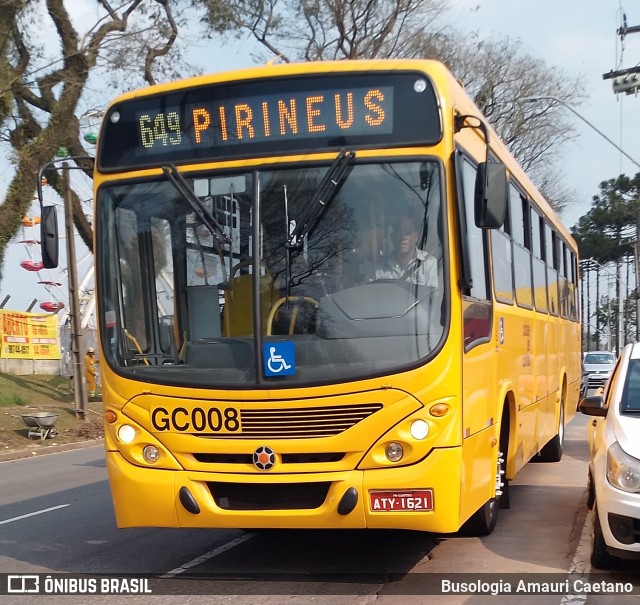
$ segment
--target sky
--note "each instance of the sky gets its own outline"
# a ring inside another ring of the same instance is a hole
[[[577,138],[565,144],[559,166],[565,176],[567,187],[576,192],[577,203],[563,212],[562,219],[569,228],[590,209],[592,197],[599,192],[599,183],[623,173],[634,174],[640,170],[598,132],[602,133],[640,164],[640,96],[614,94],[611,80],[604,80],[602,76],[612,70],[636,66],[640,61],[640,33],[628,34],[622,42],[616,32],[622,21],[622,14],[626,13],[628,26],[640,25],[640,3],[615,0],[449,0],[450,18],[458,28],[468,31],[477,31],[483,39],[505,36],[521,41],[523,53],[539,58],[569,77],[582,76],[589,99],[564,111],[574,123]],[[10,248],[6,256],[0,288],[0,303],[8,293],[12,296],[5,308],[25,311],[34,298],[39,299],[33,311],[39,311],[38,303],[56,298],[66,303],[66,273],[61,270],[40,276],[65,283],[62,288],[48,291],[37,283],[38,276],[21,268],[20,262],[38,254],[38,249],[31,250],[28,245],[15,243]],[[249,51],[253,46],[248,39],[237,43],[211,43],[207,48],[202,40],[193,50],[194,59],[204,71],[218,71],[255,65]],[[73,0],[76,18],[91,17],[92,3],[81,0]],[[81,245],[77,253],[81,280],[91,263]],[[5,191],[11,175],[6,168],[0,168],[0,191]],[[27,229],[18,239],[29,239],[36,235],[34,230]],[[60,242],[63,253],[61,267],[65,267],[64,242]],[[215,65],[205,64],[211,57],[215,57]],[[94,125],[88,121],[86,127],[90,130]]]
[[[615,0],[591,0],[587,2],[576,0],[520,0],[509,2],[501,0],[465,0],[460,3],[468,8],[480,7],[462,18],[461,23],[487,36],[506,35],[522,42],[522,51],[543,60],[569,77],[581,76],[589,98],[580,105],[569,105],[579,116],[566,107],[562,108],[574,124],[577,138],[565,144],[559,165],[565,176],[567,186],[577,192],[577,204],[563,212],[562,219],[569,228],[590,208],[592,197],[598,193],[600,182],[623,173],[632,174],[640,170],[596,130],[601,132],[640,164],[640,97],[613,93],[611,79],[603,80],[603,74],[619,69],[636,66],[640,61],[640,33],[626,35],[623,46],[616,32],[621,23],[622,13],[626,13],[628,26],[640,25],[640,4],[628,2],[628,6]]]

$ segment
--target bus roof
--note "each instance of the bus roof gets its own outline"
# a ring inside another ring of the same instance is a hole
[[[506,165],[507,169],[531,197],[538,208],[552,223],[574,250],[577,246],[568,229],[564,226],[546,198],[540,193],[464,89],[463,85],[454,76],[445,65],[435,60],[419,59],[378,59],[376,60],[352,60],[307,62],[274,64],[268,63],[254,67],[208,74],[173,81],[131,91],[117,97],[109,104],[109,108],[120,103],[149,96],[200,86],[296,75],[380,71],[420,71],[431,77],[435,84],[439,98],[448,98],[453,101],[450,105],[452,111],[460,114],[473,115],[483,120],[487,126],[490,136],[490,146],[495,155]],[[449,122],[453,119],[453,115],[443,117]],[[448,108],[449,103],[441,103],[444,108]]]

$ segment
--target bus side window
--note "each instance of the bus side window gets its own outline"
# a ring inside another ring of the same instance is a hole
[[[477,170],[468,159],[464,158],[461,163],[460,175],[462,182],[462,198],[458,204],[461,214],[460,219],[462,226],[462,237],[466,239],[466,243],[469,255],[469,271],[471,280],[469,296],[463,296],[463,337],[466,351],[476,343],[485,342],[491,337],[491,302],[488,288],[485,237],[482,229],[476,227],[474,215],[474,193],[476,174]]]

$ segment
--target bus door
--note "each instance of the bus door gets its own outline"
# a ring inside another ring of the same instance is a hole
[[[459,151],[456,155],[458,187],[458,205],[462,258],[462,273],[470,278],[468,284],[461,284],[462,294],[462,404],[463,408],[462,437],[463,449],[462,506],[468,506],[472,510],[461,510],[462,516],[468,516],[491,496],[495,474],[495,451],[486,435],[500,419],[495,417],[499,408],[496,404],[496,361],[493,318],[493,304],[491,300],[487,270],[487,243],[485,233],[475,225],[473,201],[477,167]]]

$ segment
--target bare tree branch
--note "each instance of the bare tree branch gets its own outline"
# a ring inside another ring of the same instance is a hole
[[[115,9],[108,0],[95,0],[104,11],[82,37],[76,30],[64,0],[45,0],[46,12],[44,16],[25,0],[1,0],[2,18],[0,25],[0,122],[3,139],[12,145],[15,171],[0,211],[0,261],[4,256],[6,247],[20,226],[21,219],[30,207],[39,167],[54,158],[62,146],[77,156],[85,153],[76,112],[93,71],[116,54],[127,55],[126,61],[115,60],[115,68],[153,83],[155,63],[172,52],[178,35],[178,25],[173,18],[170,4],[190,4],[179,0],[125,0]],[[81,208],[81,201],[76,194],[73,198],[74,221],[83,241],[92,249],[92,226]],[[38,47],[43,31],[58,37],[60,52],[56,58],[45,58]],[[117,42],[134,32],[127,46]],[[132,51],[132,40],[141,51]],[[57,183],[52,173],[51,183]]]

